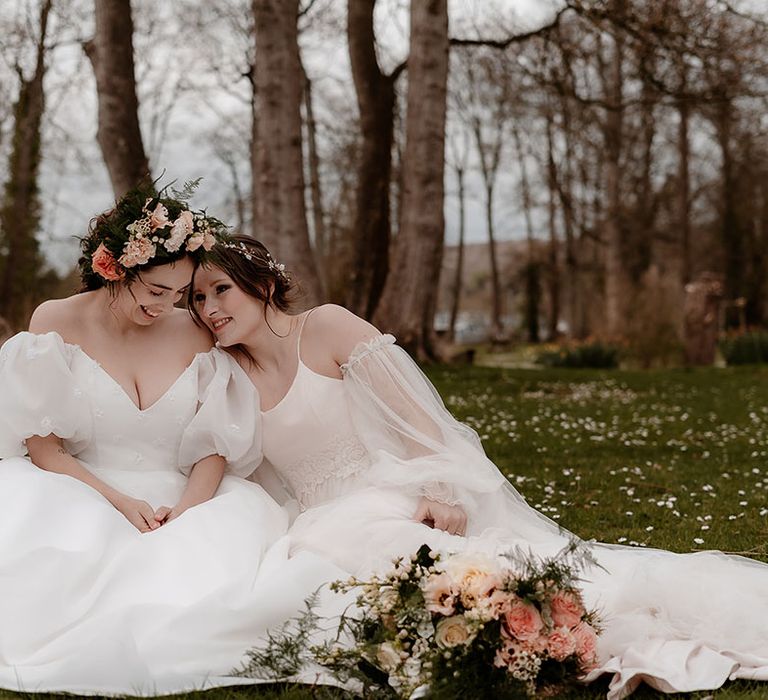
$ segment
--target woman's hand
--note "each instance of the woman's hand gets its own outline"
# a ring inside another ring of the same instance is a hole
[[[115,508],[124,515],[129,522],[137,528],[140,532],[145,533],[157,529],[161,523],[157,522],[155,511],[147,502],[124,495],[113,501]]]
[[[422,497],[419,502],[418,507],[413,519],[436,529],[442,530],[453,535],[464,536],[466,532],[467,516],[464,510],[458,506],[450,505],[438,502]]]
[[[172,508],[165,506],[160,507],[155,513],[155,520],[160,526],[173,520],[183,513],[185,509],[178,505]]]

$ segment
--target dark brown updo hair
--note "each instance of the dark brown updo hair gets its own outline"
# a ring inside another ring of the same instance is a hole
[[[226,241],[217,243],[208,254],[203,264],[206,268],[211,266],[219,268],[230,277],[241,291],[264,304],[265,308],[270,306],[279,311],[288,312],[292,307],[298,292],[290,277],[276,262],[262,242],[246,235],[231,235]],[[193,282],[189,287],[188,300],[189,311],[198,325],[205,327],[194,302],[194,275]]]

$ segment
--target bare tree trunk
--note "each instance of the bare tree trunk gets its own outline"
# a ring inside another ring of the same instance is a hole
[[[456,326],[460,303],[462,288],[462,284],[464,263],[465,221],[465,171],[463,166],[457,166],[455,170],[458,183],[459,217],[459,237],[457,255],[457,262],[452,293],[452,298],[450,322],[450,338],[451,342],[455,342],[456,336]]]
[[[528,335],[528,343],[540,343],[539,312],[540,291],[539,270],[539,263],[536,259],[534,244],[534,231],[531,213],[532,207],[532,200],[526,162],[526,155],[523,147],[518,125],[514,122],[511,128],[521,174],[521,191],[524,217],[526,226],[527,258],[525,269],[526,282],[525,291],[526,326]]]
[[[255,93],[257,105],[253,163],[254,211],[254,235],[265,243],[275,258],[284,263],[300,282],[308,305],[314,305],[322,299],[318,274],[310,243],[307,223],[302,145],[301,107],[303,83],[297,38],[298,0],[253,0],[254,30],[257,56],[254,73]]]
[[[38,186],[38,175],[40,160],[41,123],[45,107],[45,99],[43,82],[46,70],[45,60],[47,27],[52,0],[45,0],[41,6],[35,68],[31,77],[26,80],[19,67],[20,91],[14,110],[14,125],[9,166],[9,177],[5,186],[0,218],[0,244],[6,250],[0,253],[1,277],[0,313],[14,330],[26,324],[36,299],[37,283],[42,271],[43,262],[36,236],[39,224],[40,208]]]
[[[744,297],[744,274],[747,261],[744,250],[744,244],[737,209],[737,181],[732,146],[733,107],[730,101],[725,97],[716,109],[716,124],[717,136],[721,152],[722,187],[721,192],[721,215],[720,228],[724,257],[725,278],[724,287],[726,301],[732,301]]]
[[[98,100],[98,121],[97,140],[107,167],[115,196],[118,198],[149,174],[149,165],[144,149],[139,125],[132,40],[133,26],[130,0],[95,0],[95,36],[84,44],[84,50],[91,62],[95,74]]]
[[[448,63],[448,21],[447,0],[421,0],[411,3],[411,27],[406,128],[407,139],[403,163],[403,196],[400,233],[395,240],[392,268],[386,283],[376,318],[380,327],[397,335],[401,343],[418,359],[437,358],[433,329],[438,280],[443,249],[444,225],[444,183],[446,102]]]
[[[491,296],[492,302],[491,325],[491,339],[495,342],[501,340],[503,335],[501,293],[500,279],[495,234],[493,209],[495,182],[499,166],[502,137],[501,132],[503,124],[500,116],[499,121],[494,126],[497,130],[494,140],[489,144],[484,141],[482,133],[482,126],[479,118],[475,118],[472,123],[472,127],[481,165],[481,172],[485,189],[485,207],[491,277]]]
[[[547,136],[547,164],[549,199],[548,206],[549,247],[548,252],[548,277],[549,289],[548,340],[555,341],[558,335],[558,325],[560,314],[560,274],[558,258],[557,221],[556,193],[557,189],[557,173],[554,152],[552,114],[548,111],[546,124]]]
[[[391,234],[390,213],[390,190],[395,100],[395,81],[401,69],[396,70],[392,75],[382,74],[376,54],[373,15],[376,0],[348,0],[348,42],[351,66],[360,115],[360,125],[362,140],[357,169],[357,185],[354,224],[354,247],[346,305],[352,311],[366,318],[371,318],[379,302],[389,268],[389,251]]]
[[[327,254],[327,236],[324,217],[324,209],[322,197],[319,157],[316,141],[316,123],[314,117],[311,80],[301,68],[304,75],[304,100],[306,121],[308,154],[314,237],[315,258],[317,262],[319,278],[324,298],[327,298],[327,292],[328,286],[325,278]]]
[[[583,295],[581,274],[578,251],[576,243],[574,206],[572,184],[573,180],[571,159],[572,155],[571,123],[570,110],[564,97],[562,104],[563,133],[565,146],[563,174],[557,181],[558,194],[562,211],[563,227],[565,239],[565,297],[569,330],[571,337],[582,339],[584,330],[582,300]]]
[[[690,160],[690,145],[689,130],[690,110],[686,98],[681,98],[677,104],[679,118],[678,131],[678,147],[679,159],[678,163],[677,208],[678,226],[680,234],[681,280],[684,285],[692,280],[690,207],[691,209],[690,178],[689,168]]]
[[[606,252],[605,259],[605,277],[606,329],[609,336],[618,336],[621,332],[624,319],[624,303],[627,287],[623,255],[624,249],[621,210],[621,173],[620,164],[622,148],[623,103],[623,40],[618,30],[614,35],[614,44],[608,71],[606,96],[609,107],[605,117],[604,132],[606,156],[605,166],[605,192],[607,207],[604,220]],[[624,0],[614,0],[613,8],[619,15],[623,14]]]

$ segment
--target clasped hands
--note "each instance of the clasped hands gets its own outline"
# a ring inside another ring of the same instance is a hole
[[[433,501],[425,497],[421,497],[413,520],[423,523],[435,529],[442,530],[452,535],[465,536],[467,523],[467,514],[461,507]]]
[[[114,505],[136,529],[143,533],[155,530],[179,516],[184,511],[179,506],[173,507],[162,506],[156,510],[145,501],[127,496],[123,496]]]
[[[163,506],[155,510],[145,501],[127,496],[123,496],[114,506],[141,532],[145,533],[155,530],[179,516],[184,511],[179,506],[173,507]],[[463,536],[466,532],[467,516],[464,510],[458,506],[441,503],[422,497],[413,518],[416,521],[446,532],[453,535]]]

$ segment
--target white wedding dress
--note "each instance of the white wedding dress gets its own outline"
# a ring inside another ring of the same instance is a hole
[[[0,350],[0,687],[25,691],[63,691],[94,694],[158,694],[255,681],[228,677],[264,633],[303,610],[305,598],[327,580],[337,578],[341,572],[313,555],[287,559],[287,514],[259,486],[243,478],[259,460],[259,444],[254,439],[259,397],[247,383],[234,381],[235,363],[221,350],[199,355],[156,403],[140,411],[119,385],[77,346],[65,343],[57,334],[20,333]],[[129,495],[148,501],[153,507],[176,504],[185,486],[186,473],[197,460],[215,452],[228,458],[231,468],[214,497],[151,533],[141,534],[98,493],[78,480],[39,469],[25,457],[24,438],[52,433],[64,439],[65,448],[101,479]]]
[[[301,508],[291,530],[293,554],[309,551],[325,556],[349,572],[359,574],[386,566],[394,556],[414,553],[423,542],[443,551],[474,549],[496,552],[517,544],[540,555],[553,555],[574,537],[529,506],[485,456],[475,432],[451,418],[431,384],[390,335],[359,345],[342,369],[343,380],[316,374],[301,361],[300,338],[297,344],[298,368],[294,383],[280,403],[262,414],[264,455]],[[643,680],[666,692],[716,688],[729,678],[768,680],[768,565],[715,552],[680,555],[671,552],[591,544],[592,554],[602,567],[592,567],[583,574],[586,602],[600,611],[605,629],[599,640],[600,668],[591,675],[612,674],[609,698],[625,697]],[[468,513],[468,538],[455,537],[412,521],[421,494],[446,502],[461,503]]]

